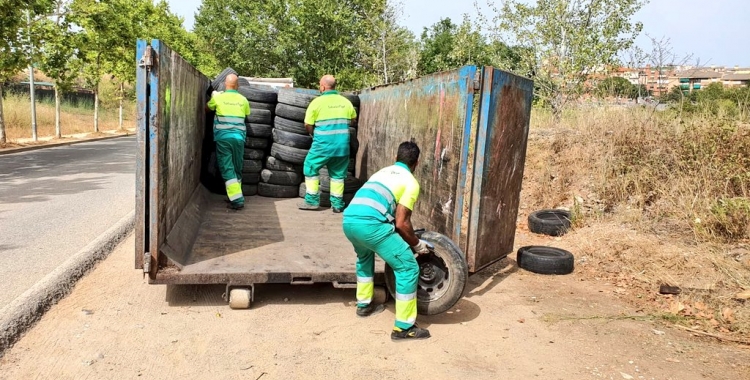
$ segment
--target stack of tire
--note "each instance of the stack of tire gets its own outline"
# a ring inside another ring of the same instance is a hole
[[[350,136],[350,159],[348,171],[344,186],[344,199],[346,206],[351,201],[355,193],[362,185],[361,181],[356,178],[354,174],[356,155],[359,147],[359,143],[357,137],[357,130],[355,126],[349,128]],[[285,102],[298,103],[305,99],[304,94],[288,95],[283,90],[279,92],[279,103],[276,110],[275,129],[279,129],[279,116],[283,115],[298,116],[298,114],[291,114],[298,110],[280,106]],[[330,177],[327,168],[322,168],[319,173],[320,183],[320,205],[323,207],[330,207]],[[352,94],[340,93],[351,101],[359,115],[359,96]],[[298,189],[298,196],[304,198],[306,191],[306,185],[302,182]],[[285,128],[287,121],[282,118],[282,128]],[[276,134],[274,138],[276,142]],[[303,130],[305,125],[302,125]]]

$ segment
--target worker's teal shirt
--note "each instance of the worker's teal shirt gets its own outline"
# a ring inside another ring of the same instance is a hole
[[[246,134],[245,118],[250,114],[249,102],[245,97],[235,90],[227,90],[222,93],[217,94],[212,97],[208,103],[208,108],[216,112],[213,131],[214,133],[214,140],[224,140],[231,139],[244,141]]]

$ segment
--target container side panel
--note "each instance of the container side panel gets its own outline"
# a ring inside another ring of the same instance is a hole
[[[138,66],[138,61],[144,54],[148,43],[144,40],[138,40],[136,48],[136,99],[137,103],[136,112],[137,145],[136,160],[136,193],[135,254],[135,269],[143,269],[143,254],[148,251],[147,243],[148,241],[148,224],[147,213],[148,195],[147,191],[148,177],[147,147],[148,141],[148,83],[147,68]]]
[[[421,185],[421,193],[413,214],[413,224],[417,227],[426,228],[446,235],[459,243],[464,180],[459,183],[462,170],[466,171],[466,163],[461,163],[463,149],[469,149],[464,144],[470,131],[465,127],[470,124],[474,77],[477,67],[467,66],[456,70],[434,74],[402,83],[384,86],[366,90],[360,94],[360,112],[358,137],[360,144],[357,160],[357,173],[363,181],[382,168],[394,164],[399,143],[413,139],[419,145],[421,152],[420,163],[414,174]]]
[[[483,73],[483,83],[479,127],[475,160],[469,245],[474,257],[469,257],[469,271],[475,272],[506,256],[513,250],[516,225],[524,168],[533,92],[533,81],[487,66]]]

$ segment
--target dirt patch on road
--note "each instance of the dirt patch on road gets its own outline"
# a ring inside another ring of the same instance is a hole
[[[629,306],[615,296],[616,285],[588,279],[578,273],[559,277],[538,276],[517,268],[513,256],[471,277],[465,297],[448,313],[418,320],[432,332],[433,338],[420,342],[392,343],[388,336],[393,319],[393,303],[389,303],[388,310],[370,319],[356,319],[351,303],[355,292],[324,286],[258,286],[252,310],[231,311],[221,299],[222,286],[193,286],[167,287],[146,284],[140,273],[132,268],[132,236],[78,285],[71,295],[52,308],[39,324],[0,360],[0,379],[43,378],[68,379],[195,378],[248,379],[327,378],[446,378],[573,379],[596,378],[619,379],[747,379],[750,375],[750,350],[691,336]],[[519,232],[518,245],[526,245],[539,237]]]

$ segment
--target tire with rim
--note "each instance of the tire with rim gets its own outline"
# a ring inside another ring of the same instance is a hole
[[[260,173],[262,170],[262,161],[258,160],[243,160],[243,167],[242,171],[243,175],[247,174],[248,173]]]
[[[287,186],[277,185],[260,182],[258,185],[258,195],[265,197],[278,198],[294,198],[298,197],[298,186]]]
[[[275,111],[276,103],[270,103],[256,102],[250,101],[249,103],[251,111],[251,112],[255,110],[262,110]]]
[[[312,137],[308,135],[303,135],[285,131],[274,128],[272,132],[273,136],[273,141],[278,144],[295,148],[306,149],[310,149],[312,142]]]
[[[216,78],[211,83],[215,91],[225,91],[225,80],[228,75],[232,74],[237,75],[237,72],[231,68],[228,67],[218,74]]]
[[[558,248],[543,246],[526,246],[520,248],[517,252],[517,262],[519,267],[534,273],[543,274],[563,275],[572,273],[574,269],[574,255],[568,251]]]
[[[269,143],[269,142],[268,138],[265,138],[253,137],[247,136],[245,142],[245,148],[254,149],[264,149],[268,147]]]
[[[278,103],[275,110],[275,114],[283,118],[291,120],[300,122],[304,122],[306,108],[299,107],[281,103]]]
[[[268,124],[264,124],[246,123],[246,135],[248,136],[262,138],[268,138],[272,136],[272,126]]]
[[[270,184],[286,186],[299,186],[302,180],[302,176],[298,173],[287,171],[277,171],[265,169],[259,174],[262,182]]]
[[[278,97],[278,102],[284,104],[298,107],[305,108],[309,105],[311,101],[319,96],[318,94],[313,94],[301,92],[294,89],[289,89],[283,88],[279,90]]]
[[[276,158],[277,157],[269,156],[266,159],[266,168],[270,170],[279,171],[286,171],[293,172],[301,174],[302,172],[302,167],[299,165],[290,163]]]
[[[256,184],[245,184],[243,181],[242,187],[242,191],[244,196],[253,196],[257,195],[258,189],[258,185]]]
[[[259,102],[266,103],[275,103],[277,100],[277,93],[270,91],[263,90],[258,88],[249,86],[250,85],[238,86],[238,92],[242,95],[249,101]]]
[[[282,117],[276,116],[274,120],[274,127],[277,129],[301,135],[309,136],[303,122],[286,119]]]
[[[570,229],[571,223],[571,215],[569,211],[554,209],[534,211],[528,217],[528,225],[531,232],[541,234],[552,236],[562,236]]]
[[[250,115],[246,116],[245,121],[246,123],[257,124],[265,124],[270,125],[273,121],[273,113],[269,110],[260,109],[256,110],[251,110]]]
[[[247,149],[247,147],[244,151],[243,158],[246,160],[262,160],[264,156],[264,152],[263,150],[255,149]]]
[[[284,161],[294,164],[303,164],[305,160],[308,150],[289,147],[282,145],[274,143],[271,148],[271,156]]]
[[[418,280],[417,299],[417,309],[419,314],[426,315],[435,315],[447,311],[459,301],[463,294],[468,276],[468,266],[464,254],[453,241],[441,234],[429,231],[418,234],[419,238],[432,244],[435,248],[434,253],[417,256],[417,262],[420,267],[420,275]],[[395,298],[395,275],[392,268],[386,263],[385,268],[385,278],[387,287],[392,297]]]

